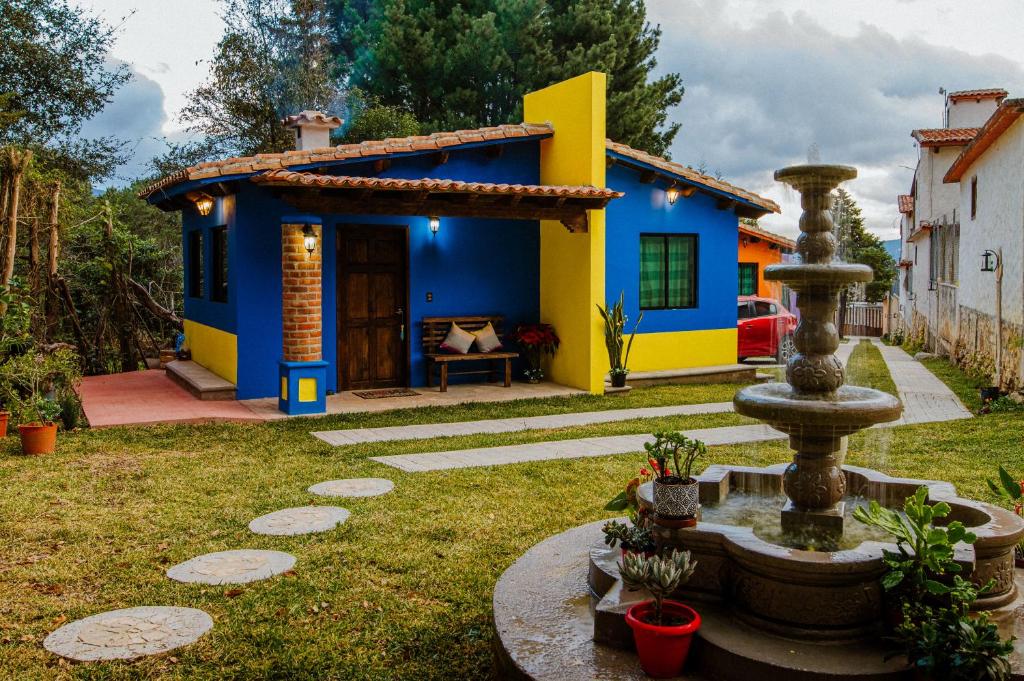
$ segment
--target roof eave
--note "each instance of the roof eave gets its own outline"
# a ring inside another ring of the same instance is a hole
[[[1024,98],[1005,99],[977,134],[970,144],[965,147],[951,165],[943,178],[943,183],[958,183],[971,166],[980,159],[991,145],[1024,114]]]

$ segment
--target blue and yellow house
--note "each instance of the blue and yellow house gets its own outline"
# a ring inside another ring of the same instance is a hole
[[[779,211],[774,202],[680,165],[605,139],[606,76],[592,72],[527,95],[523,106],[527,123],[329,147],[329,131],[341,121],[313,111],[286,120],[296,133],[296,151],[204,163],[158,181],[143,196],[165,210],[183,210],[186,335],[193,360],[236,385],[238,399],[277,396],[282,410],[291,413],[323,412],[326,393],[357,388],[424,385],[426,378],[419,323],[425,317],[501,314],[509,324],[543,321],[554,325],[563,342],[548,371],[552,381],[601,393],[608,367],[597,304],[624,295],[629,318],[645,313],[629,364],[638,372],[735,363],[738,219]]]

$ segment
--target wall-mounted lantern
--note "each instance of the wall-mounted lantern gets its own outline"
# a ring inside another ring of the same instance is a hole
[[[195,199],[195,206],[198,213],[202,216],[208,216],[211,214],[214,204],[214,198],[204,194]]]
[[[438,216],[430,216],[428,219],[428,224],[432,235],[436,235],[438,233],[440,225],[440,220]]]
[[[994,272],[998,263],[998,255],[992,250],[985,250],[982,254],[982,263],[981,272]]]
[[[317,237],[312,225],[307,223],[303,225],[302,235],[303,233],[303,244],[305,249],[310,256],[312,256],[316,249],[317,241]]]
[[[676,202],[680,194],[679,188],[674,184],[666,188],[666,196],[667,200],[670,205],[674,205]]]

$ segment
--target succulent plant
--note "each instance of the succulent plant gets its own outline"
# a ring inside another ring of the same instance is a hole
[[[694,572],[697,562],[691,560],[690,551],[680,551],[674,549],[670,556],[656,556],[646,557],[640,554],[626,554],[620,564],[620,574],[624,583],[629,590],[637,590],[645,588],[651,593],[655,604],[655,618],[658,625],[663,625],[663,600],[688,581]]]

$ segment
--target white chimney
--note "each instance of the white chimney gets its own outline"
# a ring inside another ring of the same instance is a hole
[[[295,138],[295,149],[300,151],[333,146],[330,143],[330,131],[342,125],[342,119],[336,116],[331,116],[319,111],[305,110],[298,114],[286,117],[282,122],[285,127],[293,131]]]

